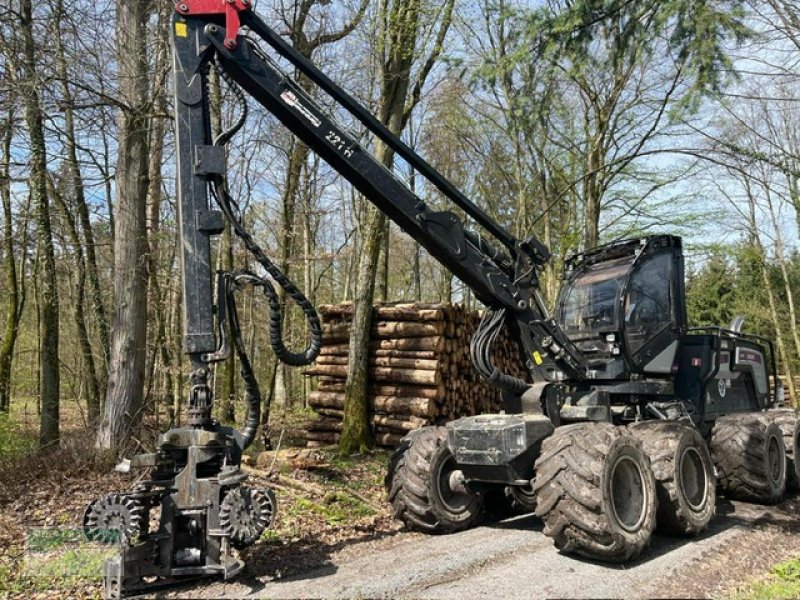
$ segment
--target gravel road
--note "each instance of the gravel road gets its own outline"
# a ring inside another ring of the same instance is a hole
[[[655,536],[649,549],[634,563],[622,567],[590,562],[559,554],[541,531],[541,523],[532,516],[520,517],[445,536],[427,536],[403,532],[383,538],[350,545],[332,553],[318,567],[281,579],[243,575],[237,581],[199,586],[185,592],[187,596],[277,598],[428,598],[460,600],[466,598],[622,598],[693,597],[715,595],[738,581],[756,575],[775,562],[800,551],[798,500],[793,498],[774,508],[723,501],[709,531],[699,538],[688,540]]]

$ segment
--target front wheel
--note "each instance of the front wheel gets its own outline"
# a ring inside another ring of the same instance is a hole
[[[406,436],[391,459],[389,470],[385,481],[394,516],[400,520],[410,529],[430,533],[447,533],[466,529],[477,521],[482,511],[482,498],[466,486],[463,475],[447,445],[445,427],[424,427]]]
[[[637,556],[649,543],[656,521],[656,488],[649,461],[640,441],[625,431],[608,423],[579,423],[558,427],[552,436],[544,440],[541,453],[535,464],[534,492],[537,496],[536,514],[545,521],[544,533],[554,539],[556,547],[565,552],[573,552],[588,558],[612,562],[624,562]]]

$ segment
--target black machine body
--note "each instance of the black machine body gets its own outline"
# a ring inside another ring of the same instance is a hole
[[[551,434],[554,426],[590,421],[624,425],[647,420],[674,420],[694,424],[708,437],[716,419],[729,414],[761,411],[783,405],[783,390],[777,375],[772,341],[741,332],[741,318],[729,329],[716,326],[687,328],[682,239],[667,234],[621,241],[571,256],[565,264],[564,279],[553,320],[582,358],[585,370],[581,377],[567,377],[557,363],[534,346],[530,353],[544,377],[511,403],[511,411],[526,418],[499,415],[465,418],[448,425],[450,449],[462,467],[468,481],[517,484],[531,478],[541,440]]]

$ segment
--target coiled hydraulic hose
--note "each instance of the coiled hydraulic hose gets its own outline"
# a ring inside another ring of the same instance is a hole
[[[314,306],[286,275],[270,260],[243,225],[237,213],[238,207],[235,201],[229,194],[223,176],[216,176],[212,181],[212,192],[221,210],[230,223],[235,233],[243,242],[245,246],[269,275],[273,281],[248,272],[247,283],[260,285],[268,299],[270,344],[278,359],[291,366],[304,366],[314,361],[319,354],[322,335],[321,324]],[[272,281],[278,284],[286,293],[302,310],[308,324],[310,341],[302,352],[293,352],[286,347],[283,337],[281,303]],[[221,133],[214,141],[215,145],[224,146],[244,124],[247,114],[247,103],[239,87],[230,78],[218,62],[216,68],[236,98],[241,108],[239,118],[229,129]]]

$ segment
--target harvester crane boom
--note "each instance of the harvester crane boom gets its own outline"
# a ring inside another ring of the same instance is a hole
[[[539,293],[539,272],[550,256],[548,249],[534,236],[519,241],[383,125],[357,101],[287,43],[241,0],[232,3],[188,0],[178,5],[173,25],[175,91],[178,126],[179,184],[184,254],[184,285],[187,299],[196,301],[194,309],[187,303],[187,351],[201,361],[215,355],[207,236],[218,232],[222,222],[208,208],[209,188],[229,220],[235,218],[231,199],[221,181],[224,174],[224,150],[210,138],[205,72],[212,61],[224,76],[268,110],[301,141],[310,147],[378,208],[472,290],[491,311],[481,327],[496,331],[506,322],[511,325],[530,370],[545,379],[541,366],[547,357],[566,378],[581,380],[588,377],[585,359],[550,316]],[[497,242],[491,242],[477,232],[468,230],[455,212],[432,210],[319,105],[260,48],[254,38],[264,40],[273,50],[326,92],[336,103],[403,158]],[[494,370],[486,347],[494,338],[490,331],[477,332],[472,353],[479,372],[518,400],[529,384]],[[190,214],[203,215],[211,227],[197,227]],[[239,24],[247,28],[249,35],[235,35]]]

